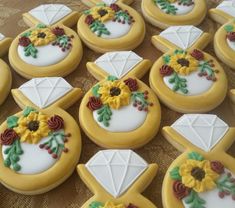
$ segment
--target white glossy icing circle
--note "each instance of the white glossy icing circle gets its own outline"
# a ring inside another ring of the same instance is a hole
[[[16,173],[25,174],[38,174],[43,172],[47,170],[53,166],[57,161],[57,159],[52,158],[52,157],[47,151],[47,150],[39,148],[39,144],[46,142],[49,138],[48,137],[44,138],[37,144],[21,143],[21,146],[24,153],[18,157],[20,157],[20,159],[18,163],[21,167],[21,170]],[[2,148],[2,154],[4,160],[7,156],[8,155],[4,154],[4,150],[8,148],[10,146],[3,145]]]
[[[110,33],[110,35],[106,35],[102,34],[101,37],[101,38],[108,39],[112,39],[119,38],[126,35],[126,34],[130,31],[131,27],[132,26],[127,23],[123,24],[116,21],[117,22],[112,22],[114,21],[110,20],[104,23],[104,24],[107,29]]]
[[[99,126],[111,132],[129,132],[134,130],[141,126],[145,121],[147,116],[147,112],[145,111],[140,111],[135,107],[133,107],[133,103],[131,103],[127,106],[124,106],[117,110],[111,109],[112,113],[111,119],[109,122],[109,126],[107,127],[103,125],[103,123],[98,121],[98,117],[97,110],[95,111],[93,111],[93,117]]]
[[[58,63],[61,61],[69,54],[70,50],[66,50],[64,53],[58,46],[52,46],[51,44],[49,45],[36,47],[37,51],[38,49],[37,58],[33,58],[32,56],[25,56],[24,51],[24,47],[20,46],[18,46],[18,54],[21,59],[28,64],[30,64],[34,66],[38,66],[41,67],[53,65]]]
[[[214,189],[212,190],[207,192],[201,193],[199,193],[199,196],[206,201],[206,204],[204,206],[207,208],[234,208],[235,206],[235,201],[233,200],[231,195],[227,196],[223,197],[225,198],[220,198],[218,195],[219,191],[218,189]],[[184,208],[190,208],[190,204],[186,204],[183,199]],[[231,171],[226,171],[229,172]],[[234,176],[233,173],[232,175]]]
[[[213,83],[213,81],[205,79],[207,78],[203,76],[203,77],[198,76],[199,71],[195,71],[186,76],[179,75],[179,77],[184,78],[188,81],[186,82],[187,86],[188,92],[187,94],[182,93],[180,90],[176,91],[176,93],[181,94],[188,96],[192,96],[202,94],[206,92],[212,87]],[[164,83],[171,89],[173,89],[174,84],[169,83],[169,78],[170,80],[171,76],[165,76],[163,79]]]
[[[233,50],[235,51],[235,41],[231,41],[228,39],[226,39],[227,41],[228,46]]]
[[[193,4],[189,6],[179,5],[176,1],[175,3],[171,3],[171,5],[175,7],[176,9],[177,7],[176,14],[177,15],[184,15],[190,13],[193,9],[195,5]],[[159,3],[158,2],[157,5],[160,9],[161,7]],[[164,12],[166,11],[164,10],[163,10]]]

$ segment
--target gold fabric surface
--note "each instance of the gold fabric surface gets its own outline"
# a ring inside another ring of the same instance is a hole
[[[72,176],[65,182],[54,190],[44,194],[36,196],[24,196],[8,190],[0,184],[0,208],[29,208],[33,207],[38,208],[80,208],[84,202],[93,195],[86,187],[78,176],[75,171]],[[142,156],[147,162],[151,163],[156,162],[159,166],[159,170],[157,176],[149,187],[145,190],[144,195],[152,201],[158,208],[162,208],[161,195],[161,188],[164,175],[168,167],[171,163],[180,153],[164,139],[160,132],[149,144],[135,151]],[[22,13],[26,12],[42,3],[61,3],[65,4],[74,10],[81,11],[87,8],[78,0],[0,0],[0,32],[9,37],[14,37],[27,28],[22,19]],[[65,78],[75,87],[80,87],[85,92],[97,82],[88,72],[85,66],[86,62],[95,60],[99,55],[84,46],[84,55],[81,63],[77,69]],[[163,54],[151,45],[151,36],[159,33],[161,30],[146,23],[147,27],[147,33],[144,42],[134,51],[146,58],[148,58],[154,61]],[[235,117],[232,113],[232,110],[228,98],[221,105],[212,112],[218,115],[231,126],[235,126]],[[100,148],[93,143],[82,133],[82,139],[83,145],[80,163],[86,163]],[[10,94],[5,102],[0,108],[0,122],[3,122],[9,116],[20,110]],[[181,114],[171,111],[162,104],[162,119],[161,126],[171,125]],[[213,34],[219,26],[208,17],[205,20],[199,27],[204,30]],[[13,78],[13,84],[12,88],[17,88],[26,81],[12,70]],[[227,67],[221,63],[225,70],[228,76],[230,88],[235,86],[235,74]],[[67,111],[78,121],[78,117],[79,101]],[[140,5],[141,0],[135,0],[132,6],[141,13]],[[215,56],[212,43],[204,50]],[[216,6],[216,1],[208,0],[208,8]],[[235,145],[228,151],[235,156]],[[148,74],[142,79],[148,84]],[[8,63],[8,59],[6,55],[3,59]]]

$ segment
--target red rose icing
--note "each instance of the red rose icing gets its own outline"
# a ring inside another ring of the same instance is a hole
[[[204,54],[200,51],[196,49],[195,48],[191,54],[191,56],[198,60],[199,60],[199,61],[204,59]]]
[[[87,17],[86,15],[85,23],[89,25],[93,23],[94,21],[94,17],[93,19],[92,15],[88,15]]]
[[[175,181],[173,185],[173,191],[176,198],[181,200],[182,199],[187,196],[189,195],[190,189],[183,184],[179,181]]]
[[[89,109],[93,111],[98,109],[102,107],[103,104],[102,103],[100,99],[101,98],[99,98],[92,96],[93,97],[89,97],[89,102],[88,100],[87,106]]]
[[[14,141],[19,138],[19,137],[16,132],[12,129],[6,129],[0,136],[0,143],[3,145],[9,145],[13,144]]]
[[[215,172],[219,174],[225,173],[224,172],[224,166],[221,162],[217,161],[211,161],[211,169]]]
[[[163,65],[160,69],[160,74],[163,76],[168,76],[172,74],[174,70],[173,69],[173,68],[167,65]]]
[[[126,80],[124,80],[124,83],[128,86],[131,91],[137,91],[138,89],[138,84],[136,79],[129,78]]]
[[[118,6],[118,5],[113,3],[113,4],[110,5],[110,8],[116,12],[117,12],[122,9]]]
[[[19,38],[19,45],[25,47],[26,47],[31,44],[31,40],[27,37],[23,37]]]
[[[53,29],[52,32],[57,36],[63,36],[65,33],[64,29],[59,27],[57,27]]]
[[[50,129],[55,130],[53,131],[57,131],[63,128],[64,128],[64,122],[63,118],[59,117],[61,116],[55,115],[49,119],[47,123]]]
[[[235,41],[235,32],[230,32],[227,34],[227,38],[231,41]]]

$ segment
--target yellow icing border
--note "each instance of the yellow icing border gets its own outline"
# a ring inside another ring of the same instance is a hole
[[[131,50],[135,48],[143,41],[145,34],[146,28],[145,30],[145,25],[144,21],[138,12],[133,9],[132,8],[121,3],[117,3],[123,10],[127,10],[134,19],[135,21],[132,25],[132,26],[128,34],[122,37],[114,39],[107,39],[101,38],[97,36],[90,30],[89,26],[85,22],[86,15],[82,15],[78,21],[77,27],[77,31],[79,35],[82,40],[88,47],[97,52],[104,53],[109,51],[122,50]]]
[[[206,1],[204,0],[195,0],[195,5],[193,9],[190,13],[183,15],[171,15],[167,14],[164,12],[154,4],[153,0],[142,0],[142,2],[141,6],[143,14],[146,20],[155,26],[164,29],[170,26],[177,25],[198,25],[202,22],[206,15],[207,11]]]
[[[187,158],[188,153],[195,151],[197,152],[209,160],[215,160],[216,157],[220,161],[230,170],[235,174],[235,167],[234,165],[235,159],[231,156],[226,153],[226,150],[234,143],[235,139],[235,128],[230,128],[228,132],[226,133],[224,137],[211,151],[207,153],[196,147],[188,141],[171,127],[167,126],[162,129],[162,133],[165,138],[175,147],[180,151],[183,152],[180,156],[175,159],[168,169],[163,182],[162,192],[163,200],[163,204],[164,208],[170,208],[175,207],[180,208],[184,208],[182,202],[175,197],[172,190],[173,181],[170,177],[170,172],[173,168],[178,166],[182,164]]]
[[[91,110],[86,106],[90,96],[92,96],[92,88],[84,96],[80,106],[79,113],[79,118],[81,126],[90,139],[94,142],[100,146],[107,148],[137,148],[142,146],[149,142],[156,134],[158,131],[161,119],[161,109],[158,100],[151,89],[148,86],[138,79],[142,77],[148,70],[152,63],[148,60],[144,60],[132,69],[133,70],[123,77],[121,80],[125,80],[129,77],[137,78],[139,89],[141,91],[149,91],[148,97],[149,102],[153,102],[155,104],[149,108],[149,113],[148,113],[145,121],[142,126],[135,130],[130,132],[110,132],[100,127],[93,118],[93,114]],[[94,63],[87,62],[87,67],[90,73],[99,80],[103,80],[100,83],[104,82],[106,77],[108,74],[105,72]]]
[[[46,171],[42,173],[38,174],[29,175],[19,174],[10,169],[4,166],[2,154],[0,154],[0,180],[2,184],[11,190],[23,194],[31,195],[40,194],[46,192],[54,188],[66,180],[72,173],[78,162],[80,156],[81,150],[81,137],[79,128],[76,122],[71,115],[70,115],[65,111],[62,108],[66,109],[74,103],[80,98],[82,93],[80,89],[74,87],[74,89],[57,102],[56,102],[49,107],[45,109],[41,110],[28,100],[18,89],[12,90],[13,96],[18,105],[22,108],[26,106],[31,106],[50,116],[56,114],[62,117],[67,125],[65,127],[65,132],[72,133],[66,146],[69,150],[69,152],[65,154],[62,154],[57,163]],[[0,132],[3,132],[7,127],[6,121],[0,127]],[[22,113],[22,112],[15,114],[19,117]],[[2,152],[2,148],[0,145],[0,152]]]
[[[145,189],[151,182],[155,176],[157,172],[158,168],[157,164],[150,164],[148,168],[135,182],[129,189],[129,190],[120,197],[119,198],[115,198],[105,191],[104,189],[89,172],[85,166],[86,165],[78,165],[77,168],[78,173],[83,181],[86,185],[92,192],[95,195],[89,199],[81,208],[86,208],[94,201],[106,202],[107,201],[112,201],[116,204],[123,204],[123,203],[128,205],[129,202],[134,202],[136,206],[141,207],[152,208],[156,208],[156,206],[141,194]]]

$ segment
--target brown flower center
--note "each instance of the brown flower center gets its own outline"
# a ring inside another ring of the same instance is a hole
[[[191,174],[196,180],[202,181],[205,177],[205,171],[202,169],[198,167],[196,167],[192,169]]]
[[[121,91],[121,89],[117,87],[114,87],[110,89],[110,94],[112,97],[120,95]]]
[[[46,36],[47,35],[43,32],[39,32],[41,33],[38,33],[37,37],[40,38],[44,39]]]
[[[189,66],[190,62],[186,59],[184,58],[180,58],[182,59],[178,59],[177,62],[179,64],[182,66],[190,67]]]
[[[37,131],[39,127],[39,122],[37,121],[30,121],[28,124],[28,129],[31,131]]]
[[[101,8],[98,12],[98,13],[101,17],[105,16],[108,12],[106,10],[102,9]]]

